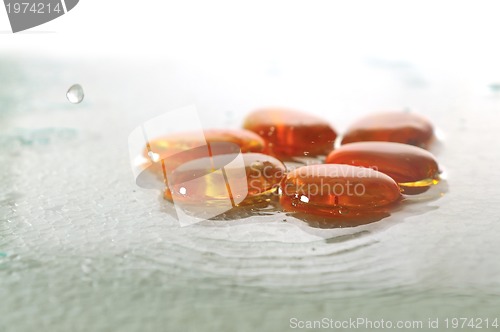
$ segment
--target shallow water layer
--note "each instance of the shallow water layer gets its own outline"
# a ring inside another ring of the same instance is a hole
[[[197,72],[179,64],[129,65],[126,69],[88,62],[60,63],[31,59],[20,61],[0,56],[0,179],[2,186],[0,198],[0,331],[50,330],[55,331],[158,331],[236,330],[241,331],[283,331],[289,329],[291,318],[311,320],[324,318],[421,319],[455,317],[498,317],[500,286],[498,265],[500,226],[497,204],[500,198],[499,177],[495,167],[500,163],[499,149],[490,149],[499,132],[500,99],[492,95],[477,95],[462,82],[444,76],[426,77],[431,85],[412,89],[398,81],[398,76],[360,64],[366,79],[353,86],[339,81],[329,88],[334,96],[311,91],[309,84],[290,83],[290,78],[301,80],[292,72],[270,77],[267,73],[229,72],[214,67],[213,72]],[[393,104],[413,105],[435,123],[446,136],[434,150],[448,177],[436,190],[414,198],[388,218],[363,226],[348,228],[320,228],[269,207],[258,212],[245,210],[223,216],[188,227],[180,227],[159,192],[136,187],[128,161],[127,136],[135,126],[165,111],[190,104],[196,101],[204,127],[239,126],[248,110],[267,104],[296,104],[331,121],[341,131],[359,116]],[[79,104],[69,104],[64,93],[75,81],[85,87],[85,99]],[[265,83],[247,90],[230,83],[247,74]],[[352,89],[365,98],[342,99]],[[342,112],[342,105],[356,111]],[[318,75],[334,74],[327,69]]]

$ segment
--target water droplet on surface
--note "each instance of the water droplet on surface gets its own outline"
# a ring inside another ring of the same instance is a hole
[[[350,211],[346,208],[340,207],[338,211],[340,215],[347,215],[349,212]]]
[[[155,153],[151,151],[150,152],[149,150],[148,155],[151,159],[152,161],[156,163],[157,162],[161,159],[160,158],[159,154]]]
[[[310,202],[309,201],[309,198],[307,196],[303,195],[300,197],[300,201],[306,203]]]
[[[84,98],[84,92],[82,86],[78,84],[73,84],[68,90],[66,94],[67,99],[71,102],[71,103],[76,104],[80,103]]]
[[[264,165],[261,161],[257,160],[251,164],[251,168],[257,170],[258,170],[263,167],[264,167]]]

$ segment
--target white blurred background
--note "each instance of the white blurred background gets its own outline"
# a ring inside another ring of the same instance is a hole
[[[301,67],[309,71],[310,67],[341,63],[367,57],[414,64],[425,70],[460,71],[461,76],[480,81],[500,80],[500,49],[498,39],[500,28],[500,1],[313,1],[253,1],[249,2],[231,1],[125,1],[111,0],[103,1],[81,0],[75,9],[54,21],[14,35],[10,31],[6,10],[0,9],[0,47],[2,52],[22,50],[54,56],[90,56],[101,57],[119,55],[121,59],[131,57],[173,59],[204,67],[222,64],[227,67],[245,67],[250,73],[264,62],[279,67]]]

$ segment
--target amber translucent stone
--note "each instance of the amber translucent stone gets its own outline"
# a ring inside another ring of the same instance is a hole
[[[423,117],[414,113],[400,111],[402,112],[386,112],[369,115],[357,121],[351,126],[343,137],[342,144],[363,141],[384,141],[401,143],[418,146],[423,148],[427,148],[433,139],[434,135],[433,127],[429,121]]]
[[[282,162],[271,156],[255,153],[242,154],[244,165],[237,165],[229,164],[224,155],[217,155],[210,158],[202,158],[190,161],[181,165],[173,171],[169,181],[175,184],[165,191],[165,198],[179,204],[186,206],[192,205],[197,206],[215,205],[225,202],[229,199],[236,202],[234,206],[246,205],[261,202],[270,198],[277,190],[280,183],[286,174],[286,169]],[[216,182],[214,178],[223,166],[227,186]],[[244,166],[244,172],[236,172],[239,166]],[[240,197],[239,192],[245,192],[247,197]],[[215,165],[214,169],[206,166]]]
[[[434,156],[429,152],[423,149],[413,146],[399,143],[385,142],[359,142],[344,145],[329,154],[325,163],[334,164],[345,164],[372,168],[388,175],[398,183],[402,190],[406,193],[413,192],[412,188],[419,187],[426,187],[438,183],[439,179],[439,169],[438,164]]]
[[[230,129],[224,130],[212,129],[210,130],[205,130],[202,135],[199,133],[185,132],[173,134],[151,140],[144,149],[144,157],[154,162],[152,166],[148,168],[147,173],[156,173],[158,178],[163,178],[171,171],[180,165],[189,161],[210,156],[224,154],[234,154],[250,152],[263,152],[265,145],[264,140],[258,135],[250,131],[242,129]]]
[[[273,109],[263,109],[255,111],[248,115],[244,122],[243,127],[260,135],[266,142],[266,146],[265,153],[282,158],[298,156],[308,156],[327,155],[333,148],[333,144],[337,136],[335,130],[324,120],[315,116],[292,110],[271,108]]]
[[[233,143],[240,147],[241,153],[252,152],[261,152],[264,150],[265,144],[264,140],[258,135],[250,131],[242,129],[212,129],[210,130],[204,130],[204,136],[206,141],[209,145],[213,143]],[[197,147],[201,145],[206,145],[205,141],[202,141],[199,136],[192,133],[187,132],[185,133],[178,133],[155,139],[149,142],[149,145],[145,151],[146,156],[150,150],[161,156],[166,155],[171,155],[178,151],[183,151]],[[229,149],[229,153],[236,152]],[[226,147],[230,147],[232,145],[226,145]]]
[[[347,165],[329,164],[313,165],[301,167],[289,173],[281,184],[282,194],[280,202],[284,210],[331,217],[354,217],[367,216],[387,211],[391,205],[402,197],[398,186],[393,179],[382,173],[371,169]]]

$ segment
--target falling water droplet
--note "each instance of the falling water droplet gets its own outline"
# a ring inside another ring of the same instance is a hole
[[[76,104],[80,103],[84,98],[84,92],[82,86],[78,84],[73,84],[68,90],[66,94],[67,99],[68,99],[71,103]]]

